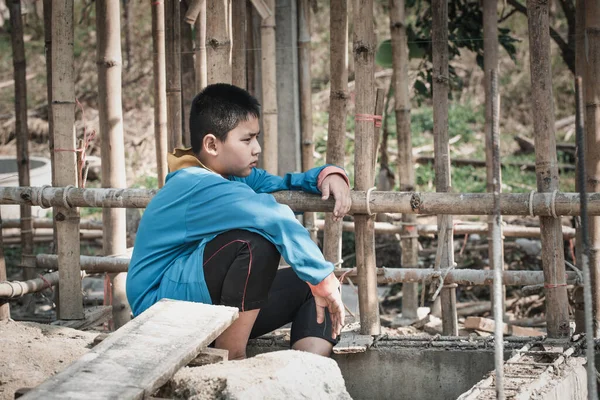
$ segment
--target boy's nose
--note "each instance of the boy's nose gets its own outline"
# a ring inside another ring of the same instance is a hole
[[[253,155],[259,155],[261,152],[261,148],[259,143],[257,141],[256,144],[253,150]]]

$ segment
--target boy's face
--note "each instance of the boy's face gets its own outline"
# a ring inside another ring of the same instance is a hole
[[[234,129],[229,132],[225,141],[218,143],[218,153],[215,161],[217,162],[218,168],[217,172],[224,176],[233,176],[244,177],[248,176],[257,165],[259,155],[261,152],[261,148],[258,142],[259,129],[259,122],[257,118],[253,117],[249,117],[247,121],[240,122]]]

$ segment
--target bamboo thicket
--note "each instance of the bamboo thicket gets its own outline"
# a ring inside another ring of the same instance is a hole
[[[330,97],[327,148],[326,160],[328,164],[344,166],[346,121],[348,94],[348,0],[332,0],[330,6]],[[341,250],[342,225],[341,221],[337,222],[333,220],[333,215],[329,213],[325,215],[324,246],[324,255],[326,259],[338,265],[342,257]]]
[[[52,2],[51,34],[52,40],[51,66],[52,70],[52,102],[51,123],[55,154],[53,167],[54,177],[53,186],[64,187],[77,184],[77,167],[75,147],[74,116],[75,101],[74,80],[74,25],[73,2]],[[84,318],[79,263],[80,250],[79,229],[79,211],[73,204],[65,201],[57,207],[55,216],[60,282],[59,286],[58,319],[80,319]]]
[[[247,12],[246,1],[235,1],[231,3],[232,37],[232,53],[231,57],[232,69],[232,84],[245,89],[247,88],[246,67],[246,38]]]
[[[549,11],[550,3],[544,0],[528,0],[528,20],[530,47],[531,86],[536,162],[537,192],[553,192],[559,189],[555,134],[554,129],[554,108],[552,86],[549,27]],[[567,290],[565,282],[564,250],[560,217],[547,216],[540,218],[540,223],[542,251],[542,262],[545,278],[546,312],[548,336],[552,338],[560,338],[569,336],[569,319]]]
[[[399,187],[400,191],[413,191],[415,187],[415,177],[412,154],[412,144],[410,124],[410,114],[409,79],[408,75],[409,63],[407,42],[405,4],[404,0],[390,0],[390,21],[392,52],[392,59],[395,79],[394,84],[394,91],[396,126],[398,149],[398,167]],[[416,216],[411,214],[402,214],[402,220],[403,226],[401,243],[402,253],[402,266],[408,268],[418,268],[418,236],[416,228]],[[418,297],[418,288],[416,284],[406,283],[403,287],[402,318],[417,319]]]
[[[373,163],[372,158],[375,146],[374,127],[375,99],[374,62],[376,48],[373,21],[373,0],[359,0],[355,3],[354,16],[354,32],[353,49],[355,64],[356,94],[355,155],[355,189],[360,190],[369,190],[373,185]],[[359,299],[361,334],[368,335],[376,335],[380,334],[379,303],[377,293],[377,284],[374,242],[374,215],[355,215],[355,222],[356,229],[355,236],[356,255],[359,285]]]
[[[585,3],[585,36],[587,40],[587,49],[584,68],[585,72],[584,77],[585,124],[586,132],[585,154],[587,193],[600,192],[600,84],[599,80],[600,74],[600,5],[598,1],[588,0]],[[600,279],[600,218],[596,216],[589,219],[589,235],[590,241],[589,256],[589,264],[592,277],[594,316],[596,323],[594,337],[600,337],[600,290],[598,286]]]
[[[122,108],[121,78],[122,66],[120,17],[119,2],[99,1],[96,6],[97,51],[99,124],[101,139],[102,173],[102,187],[109,188],[126,188],[124,140]],[[120,254],[125,252],[127,247],[126,238],[126,209],[118,209],[104,208],[102,212],[103,232],[103,251],[105,255]],[[116,330],[128,322],[130,318],[130,310],[125,292],[126,274],[110,274],[112,297],[113,324]]]
[[[180,1],[167,1],[165,4],[165,44],[166,66],[167,119],[168,151],[172,151],[175,147],[181,147],[182,143],[182,123],[183,119],[182,112],[181,71],[180,5]]]
[[[207,12],[206,41],[207,65],[207,84],[222,83],[231,83],[232,76],[231,63],[231,42],[228,29],[229,23],[227,0],[206,0],[207,4],[206,8]]]
[[[309,0],[300,0],[298,3],[298,53],[299,75],[300,113],[301,143],[301,155],[302,171],[306,171],[314,167],[314,146],[312,126],[312,101],[311,55],[311,13]],[[313,241],[317,242],[317,231],[315,225],[315,213],[305,213],[303,217],[304,225],[310,233]]]
[[[447,0],[432,0],[432,33],[433,69],[432,76],[434,135],[435,175],[436,192],[449,192],[451,188],[450,161],[448,130],[448,103],[449,83],[448,60],[448,7]],[[438,225],[440,229],[439,238],[446,238],[437,245],[443,250],[436,266],[442,269],[454,267],[453,236],[452,232],[453,226],[451,215],[438,216]],[[444,286],[441,290],[441,298],[443,329],[443,334],[453,336],[458,334],[458,327],[456,311],[456,290],[454,286]]]
[[[23,36],[23,25],[20,0],[15,0],[10,2],[9,8],[12,34],[11,35],[15,90],[15,111],[16,121],[15,130],[17,153],[18,176],[19,186],[30,186],[29,155],[29,133],[27,119],[27,95],[25,50]],[[22,248],[21,265],[23,269],[23,277],[27,280],[35,276],[35,259],[33,253],[33,245],[32,214],[31,207],[26,205],[20,205],[21,225],[21,240]]]
[[[158,2],[154,0],[150,0],[152,13],[153,62],[153,70],[154,78],[153,82],[154,110],[154,128],[155,138],[158,188],[160,188],[164,185],[166,177],[168,173],[167,160],[168,143],[167,124],[167,107],[166,84],[165,31],[165,24],[164,19],[165,15],[163,2]]]
[[[275,9],[276,5],[275,0],[265,0],[264,3],[270,11],[270,14],[261,20],[261,69],[262,103],[263,107],[262,111],[263,141],[263,168],[270,173],[276,175],[278,174],[278,134],[277,111],[276,59],[276,41],[275,37],[276,29]]]

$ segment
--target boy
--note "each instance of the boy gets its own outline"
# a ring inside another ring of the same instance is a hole
[[[246,341],[292,322],[291,345],[293,349],[329,356],[344,321],[344,309],[339,290],[339,283],[333,273],[333,265],[325,260],[305,229],[295,218],[289,207],[277,203],[269,193],[280,190],[299,190],[319,194],[325,199],[331,194],[336,200],[334,215],[339,220],[351,207],[348,180],[343,170],[332,166],[316,168],[305,173],[287,174],[283,179],[255,168],[261,149],[258,143],[260,107],[256,99],[244,90],[228,84],[215,84],[207,87],[193,99],[190,115],[191,150],[177,150],[169,156],[169,174],[165,185],[152,200],[145,211],[140,224],[127,278],[127,293],[134,315],[138,315],[161,298],[167,298],[238,307],[240,311],[238,319],[215,340],[215,347],[229,350],[229,359],[245,358]],[[281,255],[293,268],[277,270]]]

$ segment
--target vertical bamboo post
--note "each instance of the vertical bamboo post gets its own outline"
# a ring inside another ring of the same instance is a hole
[[[271,14],[266,18],[262,19],[261,26],[261,63],[263,118],[263,166],[265,170],[274,175],[278,175],[278,135],[277,112],[276,60],[276,48],[275,31],[276,25],[275,14],[275,9],[276,5],[275,0],[265,0],[264,2],[271,11]]]
[[[196,57],[195,61],[196,73],[196,91],[201,91],[207,84],[207,65],[206,42],[206,14],[207,10],[206,5],[206,0],[202,0],[200,3],[199,12],[195,24],[196,39],[195,42],[195,51]]]
[[[450,192],[451,186],[450,163],[448,129],[448,97],[449,87],[448,64],[448,31],[447,27],[448,15],[448,5],[447,0],[432,0],[432,8],[433,73],[432,71],[434,130],[435,176],[436,192]],[[454,336],[458,335],[458,327],[456,309],[456,284],[445,285],[441,290],[441,298],[443,329],[443,334]],[[445,237],[444,243],[438,243],[444,249],[439,268],[450,268],[454,266],[453,231],[452,215],[438,217],[438,226],[442,229],[446,229],[448,233],[437,237]]]
[[[359,302],[361,329],[361,334],[376,335],[380,334],[379,306],[377,292],[377,286],[374,245],[374,218],[370,215],[355,215],[356,255],[359,285]],[[374,59],[376,45],[373,24],[373,0],[357,0],[355,4],[354,15],[355,22],[353,47],[356,70],[356,114],[373,115],[375,102]],[[372,158],[374,143],[374,124],[372,118],[356,118],[355,138],[355,190],[369,190],[373,184],[373,165]]]
[[[348,0],[331,0],[330,7],[330,99],[327,146],[326,163],[344,167],[346,121],[348,93]],[[340,268],[341,255],[342,221],[334,222],[332,213],[326,213],[325,217],[324,240],[324,257]]]
[[[314,146],[312,126],[312,99],[311,72],[310,68],[311,64],[311,29],[310,0],[299,0],[298,5],[298,49],[300,102],[301,124],[301,151],[302,171],[306,171],[314,167]],[[304,225],[311,235],[312,240],[317,242],[317,230],[315,224],[315,213],[311,212],[306,212],[303,216]]]
[[[400,191],[415,191],[415,176],[412,155],[412,145],[410,119],[409,77],[408,76],[409,64],[406,29],[405,0],[390,0],[390,21],[392,52],[392,59],[395,78],[394,83],[394,91],[396,126],[398,149],[398,167],[399,187]],[[402,214],[402,220],[403,226],[401,243],[402,253],[402,266],[406,268],[418,268],[418,236],[416,224],[416,214]],[[418,285],[414,283],[403,283],[402,288],[403,299],[402,304],[402,318],[411,320],[417,318],[418,298]]]
[[[559,187],[556,148],[556,141],[554,129],[554,109],[552,87],[549,28],[549,2],[545,0],[527,0],[530,49],[530,62],[532,89],[532,101],[536,162],[537,188],[539,192],[551,192],[558,191]],[[565,274],[564,251],[560,218],[551,217],[540,217],[541,242],[542,246],[542,262],[545,280],[547,330],[549,338],[560,338],[569,336],[569,320],[567,291]]]
[[[6,266],[3,248],[2,222],[1,214],[0,216],[0,282],[8,280],[7,279]],[[0,300],[0,321],[6,320],[10,318],[10,306],[8,301],[3,303],[3,300]]]
[[[73,71],[74,53],[74,16],[73,12],[74,2],[72,1],[52,2],[52,20],[51,24],[52,36],[51,68],[52,72],[52,110],[51,115],[55,149],[55,154],[53,167],[55,179],[53,185],[59,187],[66,187],[77,183],[74,123],[75,96]],[[60,299],[58,306],[58,319],[82,319],[84,315],[81,288],[81,280],[79,260],[80,256],[79,221],[79,210],[65,202],[64,206],[56,207],[55,221],[56,225]]]
[[[586,0],[585,5],[585,36],[587,40],[585,63],[584,87],[586,141],[586,152],[585,157],[587,192],[600,192],[600,84],[598,80],[600,75],[600,5],[598,1]],[[589,217],[590,247],[589,251],[590,255],[589,260],[592,279],[595,328],[593,337],[600,338],[600,291],[598,287],[600,280],[600,216]]]
[[[181,2],[180,20],[181,56],[181,70],[182,92],[182,115],[183,137],[183,144],[186,148],[191,146],[191,141],[189,127],[189,112],[191,107],[191,103],[196,94],[195,75],[194,46],[194,39],[191,25],[187,23],[185,18],[187,9],[186,2]]]
[[[18,174],[19,186],[30,186],[29,155],[28,145],[29,135],[27,119],[26,63],[23,36],[23,25],[20,0],[12,0],[9,7],[12,30],[11,37],[15,88],[15,107],[16,123],[15,130],[16,134]],[[23,271],[23,277],[26,281],[35,277],[35,256],[33,252],[33,230],[31,205],[20,205],[20,214],[21,244],[22,251],[21,264]]]
[[[182,114],[181,81],[181,56],[180,51],[181,47],[180,32],[180,1],[167,1],[165,4],[165,42],[166,64],[166,82],[167,104],[167,120],[168,150],[171,151],[177,147],[181,147],[182,143],[182,123],[183,119]]]
[[[120,18],[119,2],[113,1],[96,1],[97,52],[98,86],[99,129],[102,140],[101,152],[102,160],[102,187],[109,188],[126,188],[124,142],[122,109],[121,76],[122,68]],[[126,208],[104,208],[102,213],[103,231],[103,251],[105,256],[126,253]],[[126,273],[109,274],[112,286],[112,305],[114,329],[118,329],[130,320],[130,310],[127,300],[125,289]]]
[[[257,14],[251,2],[246,0],[246,14],[247,18],[246,35],[246,66],[247,88],[249,93],[256,97],[257,95],[255,72],[256,59],[258,53],[257,44],[254,38],[255,34],[254,14]]]
[[[498,71],[498,45],[497,4],[498,0],[484,0],[483,5],[484,47],[484,82],[485,104],[485,132],[486,154],[487,192],[494,192],[494,176],[493,143],[492,135],[494,116],[492,110],[493,102],[498,100],[492,92],[491,77],[493,71]],[[494,240],[488,241],[488,251],[490,260],[495,260],[496,256],[494,253]],[[488,215],[488,230],[492,232],[496,217],[493,215]],[[500,237],[500,244],[499,251],[503,252],[502,238]],[[502,298],[504,299],[505,288],[502,284]],[[492,302],[496,298],[492,296]],[[501,184],[499,189],[501,193]],[[500,224],[502,219],[500,215]]]
[[[232,23],[232,53],[231,57],[232,61],[232,84],[245,89],[247,88],[246,65],[246,38],[247,14],[246,1],[235,1],[231,3]]]
[[[227,0],[207,0],[206,48],[207,58],[207,84],[222,83],[231,83],[232,75],[230,56],[231,56],[231,41],[229,37],[228,30],[229,17],[227,11]]]
[[[166,83],[165,31],[165,20],[164,3],[160,1],[150,0],[152,15],[153,58],[153,66],[154,80],[153,84],[154,108],[154,126],[156,153],[157,171],[157,178],[159,189],[163,186],[168,172],[167,161],[168,142],[167,131],[167,106]]]

